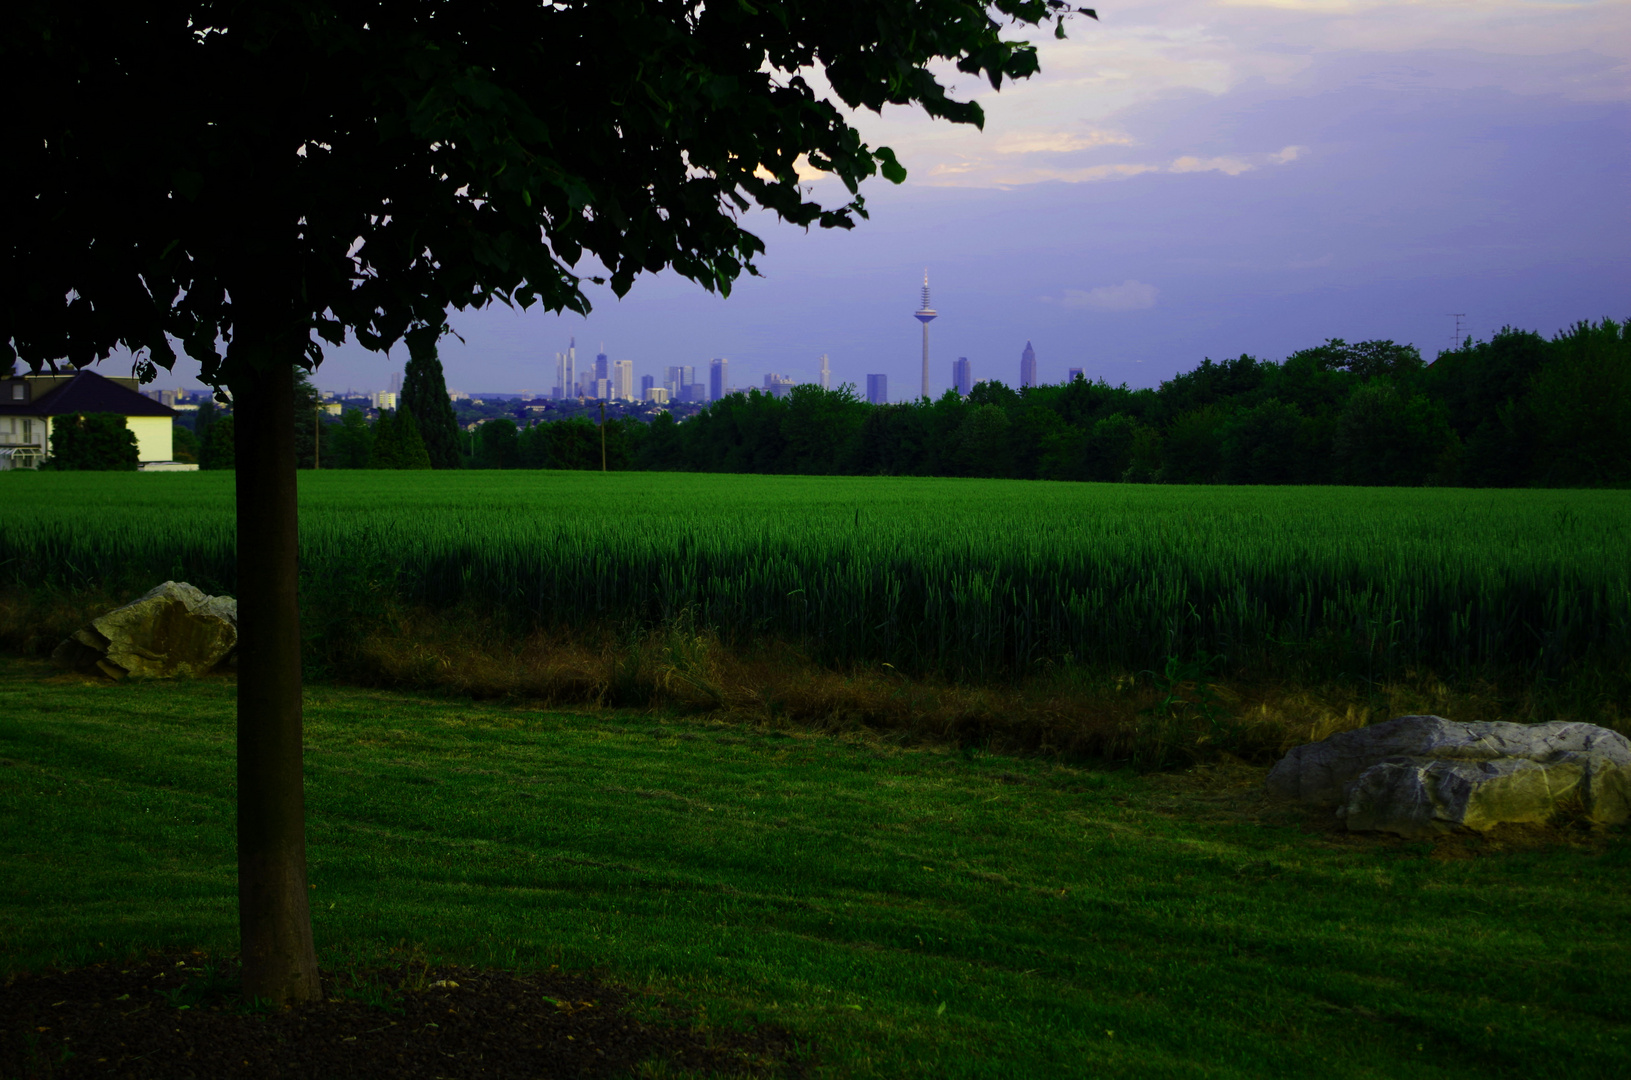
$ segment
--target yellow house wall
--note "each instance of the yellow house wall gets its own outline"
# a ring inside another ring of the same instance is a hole
[[[126,418],[128,427],[135,435],[137,440],[138,460],[143,462],[172,460],[173,450],[172,442],[173,422],[169,417],[131,417]]]
[[[136,437],[139,462],[172,460],[173,452],[172,436],[174,423],[170,417],[140,417],[130,416],[125,418],[128,427]],[[54,417],[36,418],[35,431],[43,427],[43,443],[36,434],[37,443],[48,453]]]

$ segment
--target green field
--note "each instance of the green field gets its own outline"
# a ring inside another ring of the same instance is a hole
[[[715,1022],[754,1018],[785,1025],[818,1048],[816,1075],[870,1077],[1545,1077],[1617,1079],[1631,1073],[1631,1001],[1620,975],[1631,961],[1631,847],[1624,836],[1571,831],[1422,844],[1328,832],[1302,813],[1263,802],[1260,768],[1155,776],[719,724],[605,712],[563,713],[319,686],[307,696],[307,796],[315,927],[321,959],[332,968],[419,957],[498,966],[588,968],[706,1011]],[[231,682],[95,684],[56,675],[43,663],[0,659],[0,970],[121,957],[150,946],[235,951]]]
[[[1625,673],[1631,654],[1631,492],[1318,488],[1214,488],[932,479],[753,477],[711,475],[554,472],[381,473],[301,473],[303,563],[308,605],[348,611],[385,597],[437,611],[462,606],[500,615],[518,628],[615,628],[685,621],[714,630],[729,644],[768,639],[794,644],[817,662],[841,668],[890,664],[902,672],[966,680],[1016,677],[1042,668],[1157,669],[1170,658],[1212,657],[1218,675],[1383,681],[1423,670],[1445,679],[1553,680]],[[0,589],[87,588],[134,594],[165,578],[188,579],[209,591],[234,591],[231,474],[11,474],[0,477]]]

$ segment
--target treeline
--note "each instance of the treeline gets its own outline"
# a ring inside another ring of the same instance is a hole
[[[803,385],[781,399],[755,392],[730,396],[682,426],[658,420],[631,442],[631,463],[635,468],[754,473],[923,475],[1182,483],[1522,486],[1594,486],[1631,484],[1631,336],[1625,323],[1579,324],[1551,339],[1510,329],[1424,363],[1417,349],[1384,340],[1351,344],[1335,339],[1276,363],[1247,356],[1203,364],[1150,390],[1082,381],[1017,390],[992,382],[977,385],[966,400],[950,392],[937,401],[873,406],[857,400],[850,388],[829,392]]]
[[[1203,364],[1150,390],[1082,380],[1015,390],[995,381],[978,384],[966,399],[949,392],[937,400],[875,406],[858,399],[850,386],[829,392],[806,384],[779,398],[755,390],[728,396],[683,424],[660,412],[654,421],[573,419],[529,424],[496,418],[467,433],[452,426],[435,356],[416,356],[425,392],[372,425],[356,410],[322,427],[320,446],[314,447],[316,391],[297,379],[297,451],[302,467],[349,468],[563,468],[829,475],[902,475],[1179,483],[1524,486],[1631,485],[1631,323],[1580,323],[1549,340],[1536,333],[1509,329],[1424,362],[1416,347],[1381,340],[1350,344],[1336,338],[1275,363],[1246,356]],[[199,416],[204,467],[230,467],[230,428]],[[435,452],[420,431],[435,427]]]

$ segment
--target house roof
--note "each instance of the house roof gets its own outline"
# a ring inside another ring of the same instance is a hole
[[[91,371],[81,370],[70,379],[31,402],[15,402],[0,394],[0,415],[54,416],[75,413],[113,413],[128,416],[174,417],[175,410]]]

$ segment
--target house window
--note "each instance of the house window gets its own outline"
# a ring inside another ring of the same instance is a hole
[[[32,444],[32,420],[28,418],[24,418],[22,422],[22,430],[23,436],[22,441],[26,444]]]
[[[19,382],[12,385],[12,400],[17,401],[24,400],[26,391],[23,383]]]

